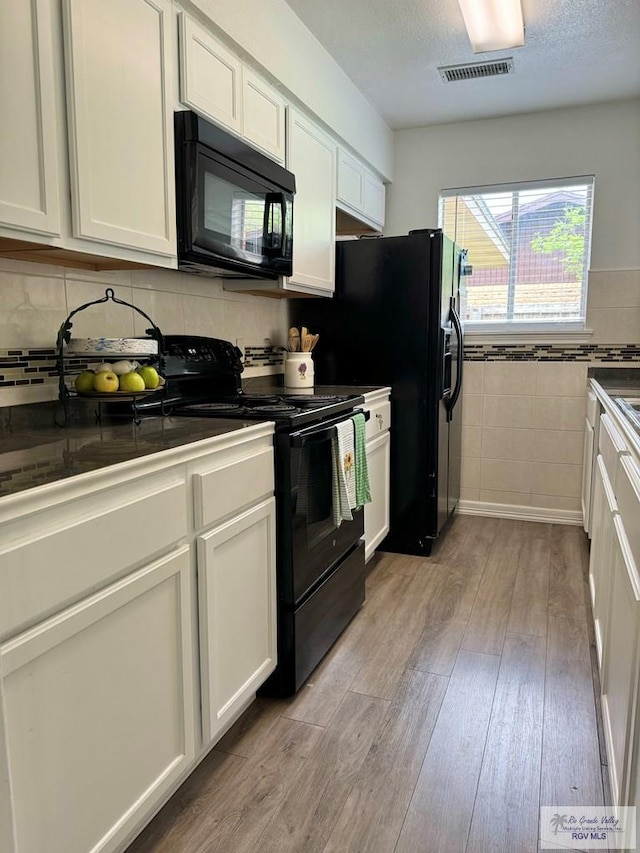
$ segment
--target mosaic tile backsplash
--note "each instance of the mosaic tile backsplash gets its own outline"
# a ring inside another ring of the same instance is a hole
[[[611,345],[599,344],[562,345],[546,344],[476,344],[465,342],[465,360],[472,361],[544,361],[571,362],[575,361],[603,363],[640,361],[640,344],[615,344]]]

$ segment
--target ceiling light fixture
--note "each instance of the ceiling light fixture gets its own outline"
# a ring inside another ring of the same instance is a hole
[[[525,42],[524,33],[524,24],[521,4],[521,0],[458,0],[474,53],[479,53],[523,46]]]

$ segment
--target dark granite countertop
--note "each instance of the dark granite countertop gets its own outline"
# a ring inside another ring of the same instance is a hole
[[[0,499],[18,492],[117,464],[246,428],[260,423],[212,418],[176,418],[156,416],[144,419],[137,425],[131,420],[98,424],[93,421],[81,419],[64,428],[56,427],[51,416],[51,406],[42,405],[18,408],[32,410],[32,424],[24,424],[25,412],[13,417],[13,421],[8,423],[7,415],[0,424]]]
[[[615,368],[590,368],[588,371],[588,377],[595,380],[609,396],[613,397],[628,396],[640,397],[640,367],[636,368]]]
[[[627,428],[627,432],[640,453],[640,411],[626,401],[640,398],[640,368],[591,368],[588,372],[588,378],[596,381],[604,393],[613,401],[622,417]]]

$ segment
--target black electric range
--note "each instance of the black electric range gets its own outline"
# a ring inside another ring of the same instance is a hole
[[[334,463],[335,426],[352,416],[364,399],[361,395],[251,394],[242,391],[240,351],[229,342],[211,338],[168,335],[165,340],[164,370],[167,384],[164,390],[148,397],[137,406],[140,415],[162,412],[177,417],[208,417],[274,421],[275,425],[275,469],[277,582],[278,592],[278,667],[261,692],[288,696],[299,689],[364,601],[364,509],[354,510],[352,521],[336,522],[333,511],[332,467]]]
[[[364,399],[360,394],[321,395],[302,393],[267,393],[253,394],[243,391],[241,380],[243,368],[240,351],[229,342],[212,338],[184,335],[166,335],[165,340],[164,374],[167,384],[166,388],[137,402],[137,410],[142,414],[161,410],[172,415],[202,417],[237,418],[248,420],[274,420],[277,429],[294,429],[333,418],[343,413],[350,413],[355,407],[364,403]]]
[[[350,413],[355,406],[364,402],[363,397],[358,395],[292,395],[249,394],[240,390],[236,395],[213,402],[192,402],[180,405],[179,413],[184,416],[211,417],[274,420],[278,429],[294,429],[309,424],[317,423],[344,413]]]

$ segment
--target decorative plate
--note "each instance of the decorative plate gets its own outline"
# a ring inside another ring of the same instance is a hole
[[[158,342],[151,338],[113,338],[100,337],[96,338],[71,338],[66,348],[66,355],[97,355],[101,356],[144,355],[156,355],[158,351]]]

